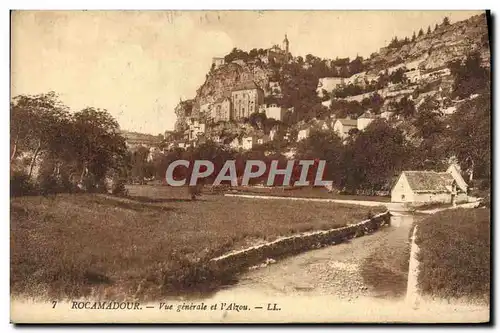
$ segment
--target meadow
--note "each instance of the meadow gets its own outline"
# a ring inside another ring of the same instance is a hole
[[[208,264],[210,259],[227,252],[300,232],[335,228],[363,220],[370,214],[384,211],[383,207],[366,208],[361,206],[316,202],[257,200],[204,194],[197,201],[191,201],[185,188],[174,188],[162,186],[130,186],[128,197],[116,197],[100,194],[60,194],[56,196],[30,196],[11,198],[10,206],[11,212],[11,292],[15,295],[27,295],[51,298],[61,298],[97,295],[118,298],[154,299],[162,296],[214,291],[223,285],[234,283],[240,272],[229,266],[215,271]]]
[[[490,296],[490,287],[491,275],[490,258],[491,250],[490,243],[491,221],[490,210],[486,208],[468,209],[459,208],[439,212],[424,220],[418,224],[416,241],[420,249],[419,256],[420,263],[419,267],[418,284],[423,294],[448,299],[458,299],[463,298],[488,303]]]

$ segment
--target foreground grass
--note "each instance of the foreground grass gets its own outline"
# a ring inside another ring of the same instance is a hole
[[[461,297],[489,302],[490,282],[490,210],[484,209],[456,209],[440,212],[426,219],[418,224],[417,235],[417,243],[420,247],[419,260],[420,261],[418,283],[422,293],[448,299]]]
[[[367,217],[368,209],[362,207],[323,203],[252,200],[219,196],[203,196],[200,201],[191,202],[185,193],[144,187],[137,187],[128,189],[136,197],[132,199],[123,199],[97,195],[59,195],[55,197],[20,197],[11,199],[11,293],[19,295],[23,294],[62,298],[88,296],[94,293],[108,297],[135,297],[141,299],[154,299],[168,294],[198,291],[207,292],[215,289],[222,284],[232,283],[239,272],[230,266],[214,272],[208,264],[209,259],[234,249],[247,246],[257,241],[272,240],[278,237],[311,230],[336,228],[352,222],[357,222]],[[370,208],[375,214],[379,210]]]

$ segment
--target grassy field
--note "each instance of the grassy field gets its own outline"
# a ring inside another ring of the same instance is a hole
[[[178,292],[183,293],[198,291],[208,292],[233,281],[237,273],[230,266],[223,271],[212,271],[207,264],[208,260],[225,252],[282,236],[311,230],[335,228],[367,218],[368,208],[328,203],[253,200],[215,195],[203,195],[198,201],[190,202],[185,188],[134,186],[128,188],[131,197],[122,198],[93,194],[21,197],[11,198],[11,290],[13,294],[25,294],[49,297],[72,297],[85,296],[95,293],[109,297],[136,297],[142,299],[151,299]],[[382,212],[383,208],[370,208],[373,213]]]
[[[237,191],[244,193],[260,194],[274,196],[292,197],[315,198],[323,198],[330,199],[366,201],[390,202],[390,197],[386,196],[373,196],[353,195],[349,195],[330,193],[324,188],[318,187],[317,188],[309,187],[284,188],[280,187],[261,187],[263,188],[255,187],[237,187]]]
[[[419,267],[420,271],[418,278],[419,287],[424,294],[450,299],[466,297],[465,298],[488,302],[490,289],[490,213],[489,209],[480,208],[478,209],[454,209],[437,213],[418,224],[417,235],[417,243],[420,248],[419,259],[420,263]]]

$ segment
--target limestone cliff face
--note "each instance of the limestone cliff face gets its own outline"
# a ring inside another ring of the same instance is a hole
[[[420,65],[421,69],[427,69],[438,68],[447,64],[447,62],[458,58],[462,58],[472,51],[479,50],[485,65],[489,65],[490,54],[488,38],[488,28],[485,14],[474,16],[466,20],[457,22],[448,26],[439,26],[437,30],[417,38],[415,42],[405,45],[399,49],[382,48],[377,55],[366,61],[366,65],[370,68],[370,71],[377,72],[386,68],[392,66],[402,63],[406,63],[418,60],[422,61]]]
[[[209,73],[206,80],[197,91],[193,106],[193,115],[195,116],[199,114],[201,106],[208,103],[214,103],[219,99],[226,96],[230,96],[232,89],[242,82],[253,81],[263,90],[266,92],[269,86],[269,82],[273,72],[267,65],[258,62],[250,63],[229,63],[218,68]]]

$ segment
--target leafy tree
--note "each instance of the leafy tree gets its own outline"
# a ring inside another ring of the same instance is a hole
[[[382,96],[376,92],[375,93],[366,98],[365,98],[361,101],[361,105],[366,109],[371,109],[373,113],[377,114],[379,113],[381,108],[384,103],[384,100]]]
[[[358,73],[363,72],[364,68],[363,62],[363,58],[359,56],[357,56],[349,65],[349,71],[351,76]]]
[[[14,166],[16,157],[19,152],[27,153],[30,158],[30,163],[26,176],[31,179],[36,162],[41,159],[40,170],[37,179],[41,189],[46,193],[50,191],[71,190],[68,186],[79,178],[81,184],[85,180],[91,180],[92,187],[103,182],[105,176],[115,174],[123,174],[126,170],[128,162],[124,138],[120,134],[118,124],[106,111],[90,108],[71,114],[68,107],[61,103],[54,91],[50,93],[32,96],[22,95],[14,97],[11,104],[11,135],[12,147],[11,158]]]
[[[298,63],[290,63],[283,66],[281,71],[279,73],[282,92],[281,105],[286,108],[294,107],[295,113],[293,117],[296,122],[306,118],[310,115],[310,110],[317,104],[321,102],[320,98],[317,96],[316,91],[319,79],[318,74],[314,72],[314,67],[308,70],[304,70]],[[321,63],[316,64],[321,66]]]
[[[350,117],[354,120],[366,111],[360,103],[356,101],[336,100],[332,100],[330,107],[331,113],[335,115],[338,118],[343,118]]]
[[[422,28],[421,28],[418,33],[418,37],[420,37],[424,35],[424,32]]]
[[[267,118],[265,113],[255,112],[249,116],[249,122],[252,126],[253,128],[258,129],[263,129],[264,125],[264,121],[265,122]]]
[[[138,181],[143,182],[145,177],[152,177],[151,170],[148,166],[147,158],[149,154],[149,149],[141,146],[136,150],[130,153],[130,175],[132,179]]]
[[[74,122],[73,128],[74,134],[72,145],[78,159],[78,163],[81,169],[81,180],[90,173],[99,181],[103,179],[107,171],[112,170],[117,172],[124,166],[126,151],[125,140],[120,134],[118,122],[105,110],[89,107],[73,114]]]
[[[440,119],[437,113],[427,109],[420,109],[414,121],[414,124],[418,131],[418,134],[424,139],[430,138],[430,137],[435,135],[443,131],[444,125]]]
[[[438,28],[438,24],[436,24],[434,30],[435,32]]]
[[[348,66],[341,66],[339,70],[339,77],[341,77],[346,78],[351,76],[349,71]]]
[[[370,124],[366,129],[358,134],[355,140],[347,144],[342,162],[342,185],[349,191],[353,191],[357,189],[382,190],[388,190],[390,186],[390,181],[394,175],[401,171],[408,156],[408,145],[402,132],[398,129],[391,127],[384,120],[378,119]]]
[[[416,38],[416,35],[414,31],[411,38],[411,42],[415,42]]]
[[[255,48],[254,48],[250,50],[249,55],[250,58],[256,58],[258,55],[258,50]]]
[[[392,48],[396,48],[399,47],[399,41],[396,35],[391,41],[388,46],[388,47]]]
[[[341,181],[339,176],[341,169],[341,160],[343,153],[343,147],[342,140],[335,134],[331,131],[325,131],[313,128],[308,137],[297,144],[297,151],[296,156],[300,159],[314,160],[314,159],[326,161],[326,169],[324,173],[324,179],[332,180],[337,184]]]
[[[314,118],[323,119],[329,115],[330,113],[328,107],[325,106],[319,103],[312,107],[309,114],[310,118]]]
[[[239,60],[248,61],[250,57],[248,53],[237,48],[233,48],[233,50],[228,54],[224,57],[225,63],[229,63],[235,60]]]
[[[398,68],[397,70],[391,73],[388,80],[394,84],[396,84],[404,82],[405,77],[404,74],[404,69],[402,68]]]
[[[320,59],[319,58],[314,56],[311,54],[307,54],[305,60],[305,62],[312,65],[315,64],[315,63],[320,61]]]
[[[468,99],[457,108],[457,112],[452,115],[450,125],[451,129],[448,142],[448,149],[454,153],[463,169],[468,173],[470,182],[476,177],[490,178],[491,160],[491,97],[490,92],[486,91],[474,99]]]
[[[448,26],[450,25],[450,21],[448,17],[446,17],[448,16],[444,17],[442,24],[444,26]]]
[[[414,102],[406,97],[404,97],[399,101],[398,106],[398,108],[399,114],[408,119],[414,116],[416,112],[416,110]]]
[[[419,139],[414,145],[411,156],[412,156],[411,168],[416,169],[436,170],[443,169],[446,165],[448,157],[448,151],[446,148],[447,129],[439,114],[429,108],[423,108],[421,107],[414,120],[413,124],[416,129],[416,134]]]
[[[14,97],[11,106],[11,145],[12,149],[11,156],[11,162],[20,151],[31,152],[31,160],[28,175],[30,178],[38,158],[43,153],[56,151],[67,144],[67,129],[70,119],[69,109],[59,100],[55,92],[48,92],[50,93],[31,96],[32,95],[21,95]]]
[[[465,98],[478,91],[489,90],[490,82],[490,76],[488,70],[481,65],[481,58],[479,52],[473,52],[467,56],[464,62],[458,60],[448,63],[451,73],[454,79],[452,90],[452,97]]]
[[[426,32],[427,35],[431,33],[431,28],[432,27],[428,26],[427,33]]]

